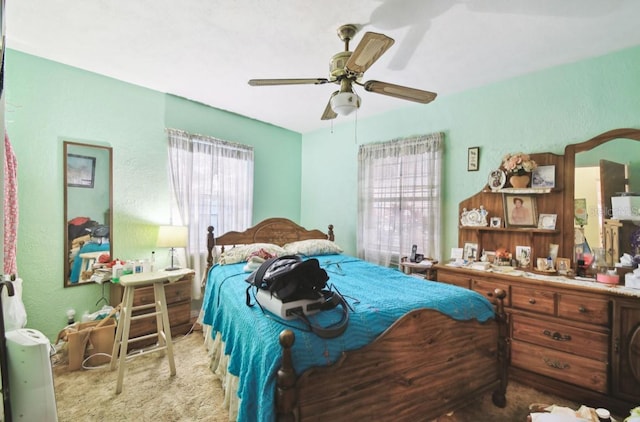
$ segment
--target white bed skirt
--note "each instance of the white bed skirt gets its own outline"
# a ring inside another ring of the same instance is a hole
[[[229,359],[229,356],[224,354],[225,346],[218,331],[213,339],[211,335],[212,327],[203,324],[204,341],[210,360],[209,368],[219,379],[222,385],[224,392],[224,405],[229,414],[229,421],[236,421],[240,402],[237,394],[238,378],[227,371]]]

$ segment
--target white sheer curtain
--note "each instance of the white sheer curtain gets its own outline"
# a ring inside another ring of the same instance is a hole
[[[188,266],[196,271],[193,289],[193,299],[201,299],[201,283],[206,264],[206,242],[207,226],[213,226],[217,235],[233,230],[243,230],[251,226],[253,203],[253,171],[254,155],[252,147],[220,140],[212,137],[197,135],[174,129],[167,129],[169,144],[169,172],[172,192],[175,198],[180,221],[173,221],[174,224],[188,225],[189,231],[189,240],[186,252]]]
[[[400,257],[410,255],[412,245],[417,245],[418,252],[435,259],[439,259],[441,251],[441,179],[444,138],[442,133],[431,134],[394,140],[383,143],[360,145],[358,157],[358,226],[357,253],[360,258],[385,266],[398,263]]]

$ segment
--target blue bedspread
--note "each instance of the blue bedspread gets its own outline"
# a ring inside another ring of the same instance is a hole
[[[483,322],[494,317],[494,309],[490,302],[481,295],[472,291],[447,284],[428,281],[405,275],[395,269],[385,268],[345,255],[316,256],[330,277],[329,283],[335,285],[355,311],[351,313],[348,328],[344,334],[334,339],[323,339],[304,330],[302,324],[297,321],[286,321],[291,325],[296,325],[302,329],[293,329],[296,339],[292,349],[295,370],[299,374],[310,367],[329,365],[336,361],[342,351],[358,349],[371,342],[401,316],[416,308],[429,308],[438,310],[457,320],[476,319]],[[279,333],[287,327],[266,316],[257,305],[249,309],[245,304],[246,276],[242,264],[238,264],[213,267],[209,273],[203,305],[204,313],[204,323],[213,326],[213,335],[219,331],[225,343],[225,353],[230,356],[228,372],[239,377],[238,394],[242,401],[238,416],[238,421],[275,421],[274,403],[275,397],[275,375],[281,361],[281,352],[278,340]],[[320,324],[325,326],[340,319],[339,308],[310,317]]]

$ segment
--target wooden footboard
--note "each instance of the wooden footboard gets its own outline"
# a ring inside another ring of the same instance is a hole
[[[276,407],[279,421],[377,420],[409,421],[434,419],[450,411],[458,409],[487,392],[493,391],[493,403],[500,407],[506,406],[507,364],[507,329],[503,303],[506,292],[497,289],[496,319],[482,324],[476,321],[456,321],[437,311],[426,309],[412,311],[398,320],[372,343],[358,350],[344,353],[339,361],[329,367],[311,368],[297,378],[292,364],[291,347],[294,342],[294,333],[285,329],[280,336],[280,343],[283,349],[282,365],[277,376]]]

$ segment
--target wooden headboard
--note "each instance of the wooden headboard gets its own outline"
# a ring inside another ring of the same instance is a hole
[[[258,243],[270,243],[282,246],[287,243],[301,240],[314,239],[327,239],[333,241],[335,240],[333,229],[333,225],[328,225],[328,232],[326,233],[316,229],[312,230],[308,230],[288,219],[284,218],[269,218],[242,232],[231,231],[214,238],[214,226],[208,226],[207,243],[207,268],[204,274],[205,281],[209,270],[213,265],[213,251],[216,246],[221,246],[224,253],[224,246]]]

